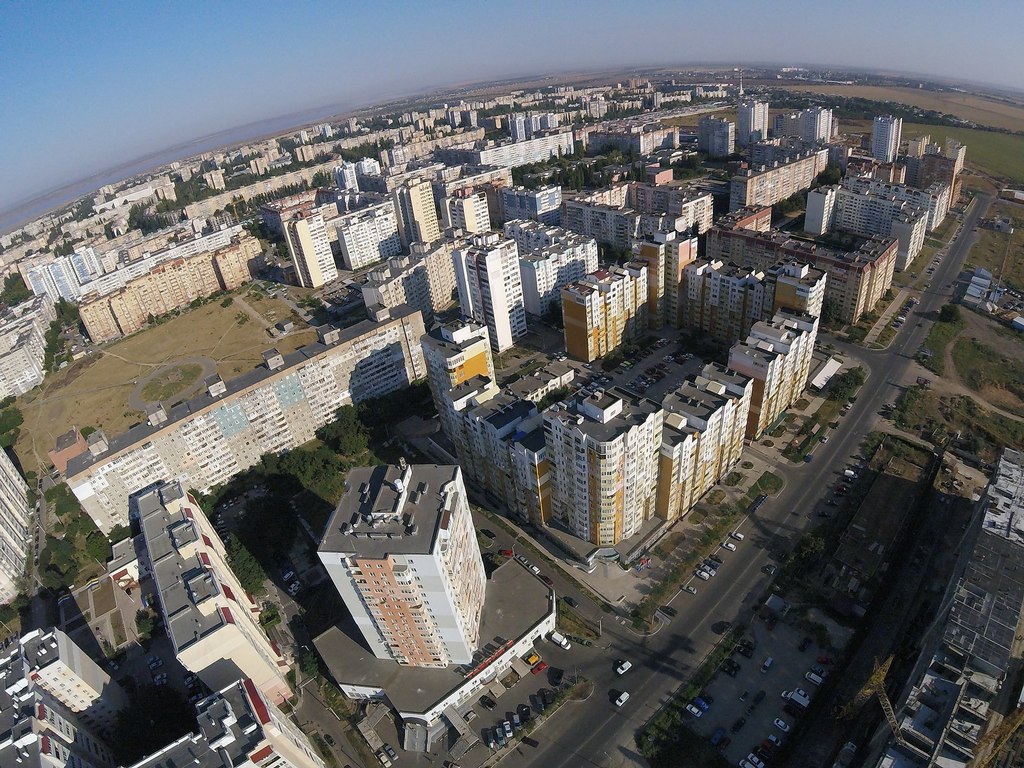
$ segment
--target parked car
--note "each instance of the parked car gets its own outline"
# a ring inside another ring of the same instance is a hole
[[[780,718],[776,718],[773,722],[776,728],[785,733],[790,731],[790,727],[785,721]]]
[[[736,551],[737,549],[736,545],[729,541],[725,541],[720,545],[725,549],[731,551]]]
[[[730,733],[737,733],[745,726],[746,720],[744,717],[741,717],[736,719],[730,728]]]
[[[675,617],[678,613],[676,609],[675,609],[670,606],[665,605],[661,606],[659,610],[669,617]]]
[[[485,709],[489,710],[494,710],[496,706],[496,702],[490,697],[486,695],[482,695],[480,699],[480,703]]]
[[[579,603],[574,598],[567,596],[563,596],[562,599],[566,604],[572,608],[579,608]]]
[[[392,760],[397,760],[398,756],[396,752],[392,746],[388,744],[384,744],[383,748],[384,750]]]
[[[539,663],[534,666],[531,670],[532,674],[539,675],[549,667],[548,663],[544,661],[540,661]]]
[[[699,718],[703,716],[703,711],[691,703],[685,706],[685,710],[689,713],[695,718]]]
[[[629,698],[629,693],[625,691],[622,691],[615,701],[615,706],[619,707],[623,706]]]
[[[616,666],[615,670],[617,675],[622,675],[629,671],[632,667],[631,662],[627,660],[623,660]]]

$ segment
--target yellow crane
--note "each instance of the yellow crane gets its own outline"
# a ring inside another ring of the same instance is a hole
[[[873,671],[871,675],[852,701],[847,704],[840,713],[841,718],[851,717],[873,696],[877,697],[892,731],[896,743],[906,747],[906,743],[901,734],[898,722],[885,688],[885,680],[893,660],[893,656],[889,656],[881,665],[875,659]]]
[[[975,758],[972,764],[972,768],[986,768],[998,755],[1000,751],[1006,743],[1024,724],[1024,707],[1020,707],[1006,716],[1000,724],[985,734],[979,742],[975,751]]]

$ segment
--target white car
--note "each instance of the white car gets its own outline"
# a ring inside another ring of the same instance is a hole
[[[710,575],[706,571],[702,570],[695,571],[695,575],[699,578],[706,581],[710,579]]]
[[[780,718],[776,718],[774,721],[774,726],[784,733],[789,733],[790,727],[785,721]]]
[[[757,768],[764,768],[764,761],[757,756],[753,753],[750,753],[746,758],[746,760]]]
[[[702,710],[691,703],[690,703],[685,706],[686,711],[692,715],[696,718],[700,718],[703,714]]]
[[[725,549],[731,551],[736,551],[737,549],[736,545],[729,541],[725,541],[720,545]]]
[[[630,661],[626,660],[616,667],[616,673],[619,675],[623,675],[633,667]]]
[[[745,538],[743,534],[737,531],[730,532],[730,538],[741,541]]]
[[[615,701],[615,706],[620,707],[625,704],[628,700],[630,696],[628,692],[623,691],[618,697]]]

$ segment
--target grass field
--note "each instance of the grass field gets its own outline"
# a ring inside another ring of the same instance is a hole
[[[927,91],[909,88],[872,86],[817,85],[783,85],[786,90],[792,91],[835,95],[848,98],[861,98],[880,101],[891,101],[945,113],[983,125],[1017,131],[1024,130],[1024,105],[1009,104],[984,96],[960,93]]]
[[[952,356],[957,372],[965,385],[998,407],[1019,415],[1024,415],[1024,364],[1018,359],[1005,357],[998,351],[973,338],[960,337],[955,343],[952,350]]]
[[[315,340],[315,331],[296,322],[297,331],[282,339],[272,339],[265,326],[250,317],[236,300],[228,308],[215,301],[120,341],[102,347],[99,351],[46,378],[44,386],[19,398],[18,403],[26,422],[14,449],[26,470],[36,470],[47,464],[46,451],[52,448],[56,437],[74,425],[100,427],[112,436],[139,422],[145,415],[129,407],[129,396],[139,380],[157,369],[182,358],[205,356],[216,361],[218,372],[227,380],[262,363],[261,352],[273,346],[286,353]],[[291,317],[291,309],[279,299],[257,299],[243,299],[272,326],[274,322]]]
[[[168,369],[148,382],[143,386],[141,394],[144,399],[151,402],[168,400],[193,385],[202,373],[202,366],[198,364],[182,364]]]
[[[998,133],[974,129],[918,124],[903,124],[903,139],[913,138],[923,135],[930,135],[933,141],[943,143],[948,136],[967,146],[966,164],[991,175],[1015,183],[1024,183],[1024,136]]]
[[[990,271],[996,279],[1001,279],[1004,285],[1015,290],[1024,290],[1024,234],[1021,230],[1024,226],[1024,207],[1005,202],[995,202],[990,206],[988,214],[990,218],[1008,217],[1014,222],[1015,232],[1011,234],[980,227],[978,231],[979,240],[971,247],[966,264],[967,268],[981,267]]]

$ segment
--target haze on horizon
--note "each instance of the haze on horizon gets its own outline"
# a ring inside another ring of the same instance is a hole
[[[429,4],[394,1],[363,5],[294,2],[286,10],[269,2],[227,2],[203,5],[125,4],[101,0],[96,3],[51,2],[0,6],[7,50],[0,68],[0,90],[5,98],[0,148],[0,210],[9,210],[42,193],[197,138],[254,123],[338,104],[364,105],[450,83],[463,83],[538,73],[704,63],[822,64],[835,67],[909,72],[1021,89],[1024,53],[1018,38],[1024,11],[1014,0],[980,0],[974,3],[912,0],[896,5],[876,0],[863,0],[851,9],[803,0],[781,0],[769,5],[752,0],[696,5],[657,0],[633,16],[626,4],[597,0],[584,8],[565,2],[525,0],[510,17],[506,7],[445,0]]]

